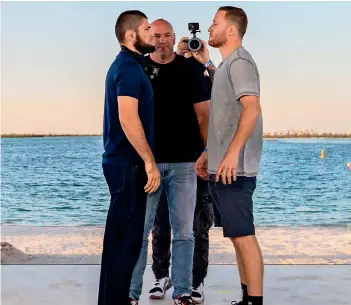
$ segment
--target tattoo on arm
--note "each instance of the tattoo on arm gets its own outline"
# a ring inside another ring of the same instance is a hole
[[[216,69],[217,68],[213,65],[211,65],[207,67],[207,70],[210,78],[212,82],[214,81],[214,77]]]

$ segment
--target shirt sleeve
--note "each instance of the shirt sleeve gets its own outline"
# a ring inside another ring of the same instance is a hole
[[[191,84],[189,89],[191,93],[191,99],[194,104],[197,103],[205,101],[210,100],[211,96],[211,92],[208,87],[208,86],[204,72],[204,69],[196,63],[192,64],[190,69],[189,69]]]
[[[249,61],[245,59],[237,59],[231,64],[230,69],[230,73],[231,79],[235,94],[235,97],[238,101],[242,96],[249,95],[254,95],[259,97],[259,79],[258,72],[255,66]]]
[[[117,96],[127,96],[132,97],[139,100],[139,94],[140,94],[142,74],[143,72],[138,62],[126,62],[120,66],[117,77],[116,78],[116,82]]]

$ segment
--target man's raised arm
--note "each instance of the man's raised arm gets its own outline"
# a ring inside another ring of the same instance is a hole
[[[202,45],[202,49],[198,52],[190,52],[188,49],[187,44],[185,41],[189,38],[185,37],[182,37],[178,44],[177,49],[177,54],[187,57],[187,58],[192,56],[199,62],[205,66],[209,76],[212,82],[213,82],[216,69],[215,65],[213,63],[210,59],[209,52],[206,42],[203,40],[201,40]]]

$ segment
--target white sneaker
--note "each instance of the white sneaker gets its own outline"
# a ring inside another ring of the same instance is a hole
[[[155,279],[152,289],[149,292],[149,298],[152,299],[163,299],[167,290],[171,288],[172,286],[170,278],[166,277],[165,278],[159,279]]]
[[[204,302],[204,286],[202,282],[198,287],[194,288],[193,286],[192,291],[192,300],[194,304],[200,304]]]

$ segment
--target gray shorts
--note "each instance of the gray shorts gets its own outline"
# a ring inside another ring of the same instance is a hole
[[[253,212],[253,202],[252,198],[256,185],[256,177],[248,177],[238,176],[236,181],[225,185],[219,179],[219,182],[215,182],[215,175],[210,175],[210,189],[216,217],[215,218],[215,226],[222,227],[224,237],[235,237],[255,235],[255,230]]]

